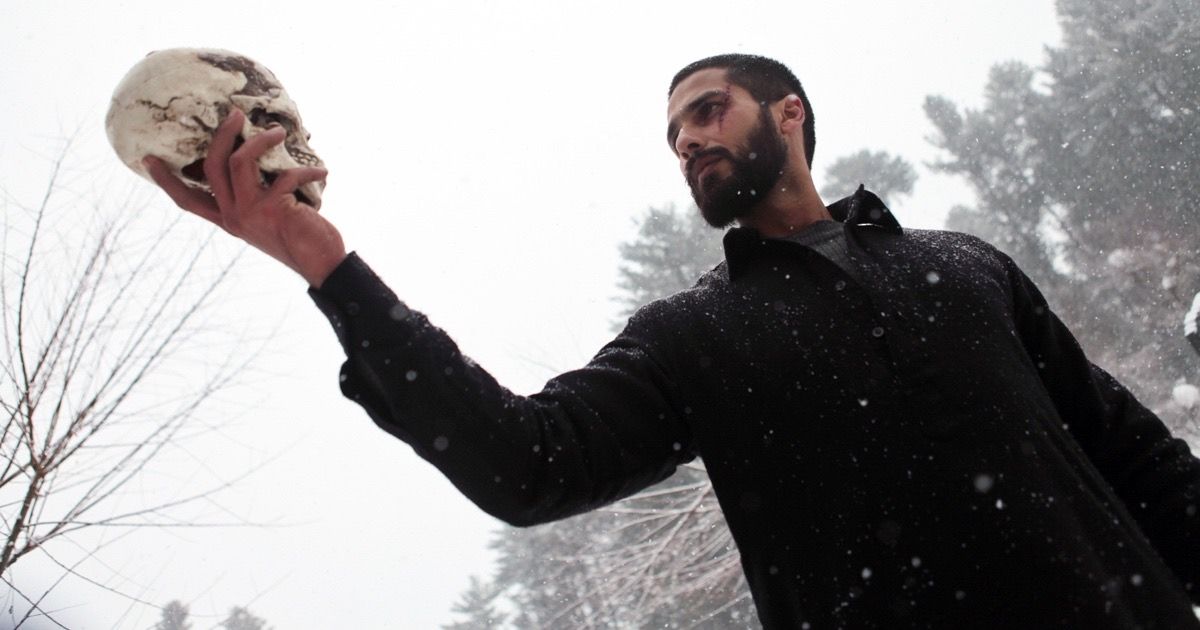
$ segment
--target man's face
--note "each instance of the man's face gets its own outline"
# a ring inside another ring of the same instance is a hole
[[[775,186],[787,162],[787,146],[777,128],[768,107],[760,105],[746,90],[729,82],[724,69],[706,69],[694,73],[681,82],[671,96],[668,107],[668,140],[703,216],[710,225],[721,228],[746,215]]]

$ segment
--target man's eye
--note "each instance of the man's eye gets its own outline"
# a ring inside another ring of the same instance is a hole
[[[696,111],[698,119],[703,120],[707,120],[719,109],[719,104],[715,102],[708,102],[701,105]]]

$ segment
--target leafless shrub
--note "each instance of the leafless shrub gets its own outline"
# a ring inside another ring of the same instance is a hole
[[[16,627],[37,616],[60,626],[42,602],[69,575],[140,602],[113,584],[112,573],[96,578],[79,569],[106,545],[142,527],[197,525],[179,511],[186,505],[209,500],[228,480],[199,487],[189,484],[145,503],[146,486],[170,482],[148,478],[152,464],[184,439],[206,429],[195,421],[199,410],[227,387],[249,359],[247,353],[227,352],[220,357],[204,347],[214,340],[207,307],[229,276],[237,257],[214,254],[209,242],[186,235],[191,224],[182,215],[148,210],[135,192],[115,203],[96,192],[74,190],[78,182],[94,182],[96,178],[74,177],[64,161],[70,156],[69,141],[54,162],[39,203],[23,205],[1,188],[4,219],[0,255],[0,324],[3,336],[0,367],[0,578],[12,589],[4,608]],[[61,569],[61,576],[41,593],[23,591],[14,583],[13,566],[37,552]],[[98,539],[83,533],[111,529],[114,534]]]

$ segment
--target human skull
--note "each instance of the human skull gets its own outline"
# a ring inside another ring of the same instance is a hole
[[[301,166],[323,166],[322,162],[308,145],[310,135],[303,126],[297,107],[273,73],[262,65],[244,56],[226,50],[177,48],[152,52],[133,67],[116,88],[106,118],[106,129],[110,143],[127,166],[146,179],[152,179],[140,161],[149,154],[159,157],[184,181],[194,187],[210,191],[202,166],[215,129],[234,107],[246,114],[241,136],[248,139],[277,124],[288,132],[285,141],[267,151],[258,162],[265,181],[271,182],[280,171]],[[312,181],[295,191],[299,200],[319,208],[324,183]]]

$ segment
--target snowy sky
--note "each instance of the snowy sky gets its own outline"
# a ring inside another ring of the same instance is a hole
[[[935,157],[921,105],[926,94],[943,94],[960,103],[979,104],[989,65],[1012,58],[1037,64],[1058,33],[1050,0],[874,0],[751,2],[293,2],[280,12],[263,3],[68,2],[55,0],[7,0],[0,26],[0,187],[31,203],[60,137],[78,132],[74,166],[101,187],[138,185],[108,149],[101,124],[112,90],[130,66],[151,50],[184,46],[227,48],[257,59],[275,71],[295,100],[331,173],[323,209],[357,250],[410,305],[427,313],[503,383],[520,392],[534,392],[553,372],[578,366],[607,340],[613,315],[618,243],[633,236],[632,219],[650,206],[690,201],[664,138],[666,85],[676,69],[700,57],[730,51],[766,54],[787,63],[804,82],[817,118],[816,174],[837,157],[864,148],[894,152],[916,164],[921,175],[914,195],[895,208],[905,226],[939,227],[950,205],[971,201],[966,188],[923,167]],[[125,593],[159,604],[177,598],[190,604],[198,629],[213,626],[230,606],[243,603],[278,628],[429,628],[449,620],[449,607],[472,575],[489,573],[488,533],[499,524],[479,512],[406,446],[378,430],[358,408],[340,399],[336,376],[341,354],[331,330],[304,294],[304,281],[254,254],[236,281],[246,295],[221,305],[233,319],[263,321],[276,330],[253,374],[215,410],[231,421],[218,437],[197,441],[162,474],[189,480],[200,466],[220,480],[262,466],[221,496],[213,511],[272,526],[139,531],[106,549],[106,564],[92,574]],[[69,577],[51,601],[72,628],[148,628],[159,612]],[[57,575],[31,561],[11,576],[30,590]],[[145,212],[177,212],[162,195]]]

